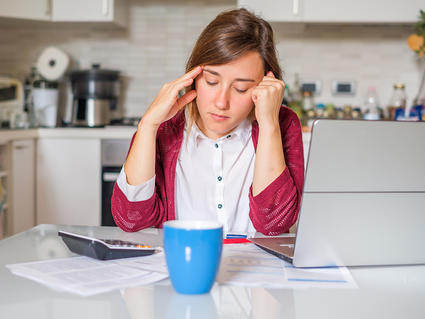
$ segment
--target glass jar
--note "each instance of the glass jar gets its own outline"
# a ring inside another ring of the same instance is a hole
[[[312,127],[313,122],[316,118],[316,113],[314,100],[311,92],[307,91],[303,92],[302,104],[302,108],[304,116],[303,117],[302,124],[305,126]]]
[[[407,97],[405,91],[405,85],[402,83],[397,83],[392,87],[394,88],[392,96],[389,103],[388,110],[388,119],[391,120],[395,120],[396,118],[396,112],[400,114],[402,113],[404,114],[406,109],[406,105]],[[402,111],[397,111],[397,110],[401,110]]]
[[[381,115],[379,109],[379,100],[377,92],[375,87],[374,86],[370,86],[365,97],[365,100],[363,108],[363,119],[368,120],[377,120],[381,119]]]

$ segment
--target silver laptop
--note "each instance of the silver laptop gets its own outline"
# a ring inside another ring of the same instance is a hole
[[[300,213],[296,239],[283,238],[279,239],[272,238],[256,239],[255,243],[289,261],[297,267],[388,265],[413,264],[425,264],[425,122],[317,120],[313,126]]]

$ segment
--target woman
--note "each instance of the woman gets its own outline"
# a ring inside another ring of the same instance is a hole
[[[115,186],[112,198],[112,213],[117,225],[126,231],[135,231],[148,227],[161,227],[164,221],[172,219],[213,219],[223,223],[224,232],[245,233],[259,231],[267,235],[276,235],[287,231],[296,222],[301,199],[304,174],[302,135],[299,121],[295,113],[281,105],[284,89],[281,72],[276,55],[272,29],[268,23],[242,8],[219,14],[202,32],[195,45],[186,67],[186,75],[164,85],[140,121],[123,168]],[[186,88],[186,93],[179,98],[179,92]]]

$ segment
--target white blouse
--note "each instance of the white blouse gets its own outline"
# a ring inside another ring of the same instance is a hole
[[[224,233],[246,234],[256,232],[249,217],[249,190],[253,180],[255,156],[254,146],[251,137],[251,123],[246,119],[228,135],[215,140],[206,137],[194,123],[187,139],[187,127],[185,127],[184,136],[176,167],[175,188],[175,199],[176,219],[187,220],[217,220],[223,224]],[[144,183],[134,186],[127,184],[125,173],[123,167],[116,182],[129,201],[140,201],[149,199],[153,195],[155,188],[155,177]]]

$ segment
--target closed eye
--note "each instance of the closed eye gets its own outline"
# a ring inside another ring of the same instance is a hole
[[[244,93],[249,89],[242,90],[235,88],[235,90],[239,93]]]
[[[212,82],[206,81],[207,84],[211,86],[213,86],[217,84],[219,82]]]

